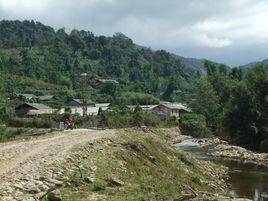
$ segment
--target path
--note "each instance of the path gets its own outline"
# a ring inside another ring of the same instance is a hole
[[[111,130],[100,130],[100,131],[85,129],[76,129],[76,130],[61,132],[57,132],[28,141],[14,142],[0,144],[0,196],[1,200],[36,200],[30,196],[24,196],[22,191],[28,191],[29,195],[35,191],[38,193],[39,189],[36,187],[49,188],[49,183],[44,183],[39,181],[40,177],[49,177],[53,178],[53,173],[45,171],[44,167],[54,163],[59,163],[65,160],[74,146],[82,144],[102,138],[109,138],[115,136],[115,131]]]

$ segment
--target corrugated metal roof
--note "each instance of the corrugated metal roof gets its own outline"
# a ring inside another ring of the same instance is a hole
[[[70,99],[76,102],[81,105],[83,104],[83,99]],[[91,101],[87,100],[87,104],[91,105],[95,104]]]
[[[43,104],[35,103],[26,103],[20,106],[27,105],[34,108],[38,110],[48,109],[52,109],[48,106]]]
[[[38,97],[33,94],[19,94],[19,96],[22,96],[28,99],[35,98],[36,98]]]
[[[181,103],[177,103],[165,102],[161,102],[160,105],[162,105],[170,109],[174,109],[183,110],[190,112],[192,111],[188,108],[187,107],[187,106]]]
[[[128,105],[125,107],[128,107],[130,109],[134,109],[138,106],[139,107],[143,110],[151,110],[155,107],[159,105]]]
[[[110,103],[96,103],[95,106],[98,107],[109,107],[110,105]]]
[[[39,100],[50,100],[55,96],[50,96],[46,95],[48,96],[38,96]]]

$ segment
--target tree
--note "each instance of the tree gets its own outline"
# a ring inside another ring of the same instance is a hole
[[[90,51],[89,54],[89,58],[93,60],[96,60],[100,58],[101,54],[101,52],[95,49],[94,49]]]
[[[65,28],[63,28],[59,29],[56,33],[60,38],[64,39],[68,37],[68,35],[65,31]]]
[[[74,48],[75,52],[79,50],[79,49],[83,49],[85,47],[85,43],[84,41],[77,30],[73,30],[70,35],[67,39],[68,43]]]
[[[99,42],[101,46],[104,46],[108,44],[108,42],[105,36],[99,36]]]
[[[219,66],[219,70],[220,74],[224,75],[225,77],[227,74],[228,70],[226,65],[222,64]]]
[[[256,109],[256,104],[254,100],[253,94],[249,91],[245,85],[241,83],[233,92],[233,96],[231,100],[231,104],[225,116],[224,124],[228,131],[233,142],[251,149],[258,147],[258,133],[256,129],[256,125],[255,123],[259,115]]]
[[[224,122],[225,128],[229,131],[231,139],[236,143],[247,148],[256,150],[260,147],[261,143],[268,139],[268,101],[267,97],[268,91],[268,73],[266,68],[262,65],[256,65],[255,67],[251,68],[246,76],[246,79],[238,85],[233,92],[231,102],[227,112],[225,116]]]
[[[176,90],[177,87],[174,79],[171,79],[169,82],[169,83],[165,91],[162,96],[162,99],[166,101],[171,101],[171,96],[174,90]]]
[[[217,116],[219,109],[219,98],[215,92],[212,85],[205,79],[201,79],[194,88],[193,90],[194,92],[192,96],[192,101],[190,105],[190,106],[196,113],[201,114],[206,117],[206,121],[208,126],[212,127],[216,127],[216,122]]]
[[[206,71],[207,71],[207,75],[210,76],[214,75],[216,71],[216,67],[214,63],[210,61],[206,60],[204,64]]]
[[[231,79],[235,79],[236,80],[241,81],[243,77],[243,72],[241,68],[234,67],[236,68],[232,68],[232,70],[229,76],[230,76]]]

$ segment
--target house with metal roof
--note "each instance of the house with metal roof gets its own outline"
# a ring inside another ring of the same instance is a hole
[[[110,103],[94,103],[90,101],[87,101],[86,105],[87,109],[87,115],[90,116],[94,116],[98,115],[98,114],[100,107],[102,111],[106,111],[109,109],[110,105]],[[84,104],[82,99],[72,99],[67,102],[67,106],[69,109],[71,114],[82,116],[83,116],[83,108]],[[66,109],[67,108],[61,108],[59,112],[60,114],[64,114]]]
[[[162,102],[151,110],[157,115],[172,116],[179,118],[180,114],[184,113],[188,113],[191,112],[191,108],[190,110],[185,104],[180,103]]]
[[[56,100],[56,97],[54,96],[48,95],[44,95],[46,96],[38,96],[38,99],[41,101],[45,101]]]
[[[184,104],[180,103],[163,102],[159,102],[161,103],[157,105],[127,105],[126,107],[133,111],[134,111],[137,106],[141,108],[143,111],[152,112],[158,115],[169,116],[173,116],[178,117],[183,113],[188,113],[192,111]]]
[[[16,114],[19,116],[33,116],[47,114],[52,114],[56,111],[54,109],[50,108],[50,107],[43,104],[35,103],[25,103],[20,105],[15,108]]]
[[[70,99],[67,103],[68,106],[81,106],[81,108],[84,104],[84,100],[82,99]],[[85,99],[86,105],[91,106],[95,106],[95,105],[92,101],[86,100]]]

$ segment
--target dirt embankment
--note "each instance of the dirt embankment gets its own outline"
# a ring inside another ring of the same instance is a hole
[[[168,200],[231,200],[217,195],[225,192],[225,183],[223,179],[226,170],[208,162],[198,161],[169,145],[181,137],[178,129],[153,129],[145,128],[139,129],[105,130],[100,131],[92,130],[76,130],[64,132],[57,132],[31,140],[1,144],[0,149],[0,200],[39,200],[45,198],[52,200],[69,200],[73,197],[77,200]]]
[[[52,164],[59,164],[64,162],[74,147],[88,142],[107,137],[111,138],[115,137],[115,132],[112,130],[106,131],[84,130],[72,130],[74,131],[57,132],[28,141],[13,142],[1,144],[0,149],[0,162],[1,166],[0,171],[0,200],[38,200],[46,190],[47,190],[61,184],[61,182],[56,180],[57,174],[60,173],[51,171]]]

